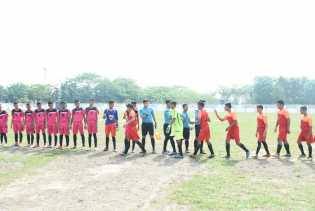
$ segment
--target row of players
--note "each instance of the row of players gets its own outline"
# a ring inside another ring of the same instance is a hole
[[[48,102],[48,110],[43,109],[40,102],[37,103],[37,107],[33,112],[30,103],[26,105],[27,109],[23,112],[19,107],[18,103],[14,103],[14,108],[12,114],[11,128],[13,128],[16,147],[22,142],[23,137],[22,133],[25,128],[27,136],[27,142],[29,146],[39,147],[41,133],[46,147],[46,129],[48,134],[48,147],[57,146],[58,138],[59,133],[59,147],[62,148],[64,136],[66,141],[66,146],[69,146],[69,134],[72,129],[74,146],[77,147],[77,135],[81,134],[82,146],[85,146],[84,127],[88,132],[88,146],[92,147],[92,139],[94,139],[94,147],[97,147],[97,127],[99,111],[95,106],[95,100],[90,100],[89,106],[85,109],[82,108],[79,101],[75,101],[75,108],[70,112],[66,107],[65,103],[61,102],[59,110],[55,109],[52,102]],[[168,153],[167,148],[168,142],[170,142],[173,150],[169,155],[175,155],[176,158],[183,158],[182,142],[185,141],[186,154],[189,152],[190,126],[194,123],[196,137],[194,143],[194,153],[190,157],[195,157],[199,152],[203,153],[203,145],[206,143],[210,152],[209,158],[214,158],[214,151],[211,142],[211,134],[209,125],[210,119],[208,114],[204,107],[206,102],[202,101],[198,101],[198,109],[195,115],[195,122],[191,121],[188,112],[188,105],[184,104],[182,113],[178,112],[176,108],[176,102],[166,101],[166,109],[164,112],[164,136],[163,153]],[[128,104],[124,117],[126,121],[124,125],[125,131],[125,148],[123,155],[127,154],[130,147],[130,141],[132,141],[132,152],[137,143],[144,153],[145,151],[145,142],[147,134],[150,134],[152,148],[152,152],[155,153],[155,140],[154,131],[157,127],[157,123],[153,109],[149,105],[149,101],[144,100],[142,109],[138,113],[136,103]],[[244,144],[240,142],[239,125],[237,119],[236,113],[232,111],[232,105],[226,102],[225,106],[226,116],[222,117],[215,111],[216,116],[221,121],[228,121],[229,125],[226,129],[226,158],[230,158],[230,141],[234,140],[237,145],[246,152],[246,159],[251,154]],[[286,158],[291,156],[289,144],[287,140],[287,136],[290,132],[290,119],[288,111],[284,107],[284,102],[281,100],[277,102],[278,111],[275,131],[278,132],[278,140],[277,151],[274,157],[279,157],[282,147],[286,150]],[[301,158],[306,156],[303,148],[302,141],[307,143],[309,153],[308,158],[312,159],[312,143],[315,141],[312,133],[312,121],[311,116],[307,114],[307,107],[303,106],[300,110],[302,116],[300,125],[301,129],[298,139],[298,145],[301,152]],[[111,135],[114,149],[116,152],[116,133],[118,126],[118,113],[114,106],[114,102],[110,100],[108,108],[104,111],[106,142],[104,151],[108,151],[110,137]],[[257,158],[262,144],[266,152],[265,157],[271,157],[266,140],[268,127],[267,116],[264,114],[262,105],[257,105],[257,127],[256,134],[258,143],[255,157]],[[8,116],[7,112],[2,109],[0,104],[0,131],[1,143],[7,143],[7,128]],[[141,126],[142,140],[140,143],[140,138],[138,134],[140,123],[139,119],[141,119]],[[36,143],[34,143],[34,134],[36,134]],[[52,142],[54,138],[54,145]]]

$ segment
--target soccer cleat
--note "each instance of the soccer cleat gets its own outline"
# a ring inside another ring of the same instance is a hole
[[[200,154],[207,154],[203,151],[201,151]]]
[[[172,156],[174,156],[178,154],[175,152],[173,152],[167,155]]]
[[[191,152],[188,150],[186,150],[185,153],[188,154]]]
[[[272,156],[275,158],[280,158],[280,154],[277,153]]]
[[[228,160],[229,159],[232,157],[230,155],[226,155],[224,158]]]
[[[103,152],[104,151],[108,151],[108,148],[104,148]]]
[[[264,156],[263,154],[263,157],[268,158],[272,155],[269,154],[265,154]]]
[[[250,152],[248,150],[246,153],[246,159],[249,159],[250,155]]]
[[[212,154],[207,158],[211,159],[215,157],[215,156],[216,155]]]
[[[197,156],[193,154],[188,157],[195,159],[197,158]]]
[[[305,158],[307,156],[305,154],[301,154],[299,157],[301,160],[301,158]]]
[[[291,157],[291,154],[285,154],[284,157],[289,158]]]
[[[251,157],[254,159],[258,159],[258,155],[255,155]]]
[[[174,157],[174,158],[179,159],[183,159],[184,157],[182,155],[178,154],[175,156]]]
[[[121,156],[126,157],[128,155],[125,153],[120,153]]]

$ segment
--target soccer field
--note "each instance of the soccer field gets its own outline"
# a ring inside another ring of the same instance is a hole
[[[315,210],[315,166],[314,161],[298,160],[299,151],[296,142],[299,129],[299,114],[291,115],[291,134],[288,139],[291,145],[292,159],[283,158],[279,160],[274,158],[253,160],[245,160],[245,155],[236,145],[232,143],[232,160],[226,160],[222,158],[225,154],[225,147],[224,142],[226,123],[222,123],[216,120],[211,112],[212,141],[216,155],[214,160],[208,160],[206,155],[198,157],[197,161],[193,160],[186,156],[184,160],[177,160],[159,155],[148,155],[144,157],[137,157],[133,154],[123,160],[117,154],[107,154],[101,151],[104,146],[104,128],[102,119],[99,124],[99,149],[91,152],[86,150],[78,149],[53,150],[49,149],[29,149],[25,147],[15,148],[6,145],[0,147],[0,193],[9,193],[14,190],[15,184],[20,184],[23,179],[27,181],[37,177],[40,172],[49,172],[55,162],[61,161],[71,167],[78,164],[77,168],[82,168],[79,164],[66,162],[78,160],[87,153],[89,158],[93,158],[93,162],[89,161],[85,166],[102,165],[106,168],[112,168],[113,163],[118,165],[127,165],[124,161],[128,162],[128,169],[136,169],[137,171],[130,170],[128,177],[139,177],[144,180],[129,186],[127,182],[124,187],[129,190],[139,191],[153,184],[151,180],[146,183],[146,174],[157,182],[152,198],[149,202],[133,206],[147,210],[162,210],[166,209],[175,210],[181,209],[188,210]],[[255,130],[256,126],[256,113],[239,113],[238,118],[240,126],[242,142],[254,153],[256,146]],[[269,130],[268,141],[271,152],[275,152],[276,135],[273,131],[275,123],[276,113],[268,114]],[[123,150],[123,130],[121,122],[118,137],[118,152]],[[162,134],[162,113],[157,113],[159,133]],[[124,202],[118,205],[123,210],[132,209],[133,202],[128,202],[132,205],[124,206]],[[111,195],[118,202],[123,199],[121,195]],[[16,208],[8,202],[2,208]],[[121,181],[110,181],[114,184],[119,183],[118,188],[124,181],[124,177]],[[158,152],[160,152],[162,141],[157,140]],[[10,132],[9,137],[10,145],[13,144],[13,136]],[[147,148],[150,153],[151,146],[147,139]],[[194,133],[191,137],[191,152]],[[104,206],[94,207],[97,211]],[[159,179],[168,182],[158,183]],[[66,169],[59,170],[67,173]],[[209,149],[204,147],[206,153]],[[265,152],[262,147],[261,154]],[[72,199],[68,198],[70,205]],[[28,187],[23,181],[23,186]],[[66,198],[63,203],[68,203]],[[122,176],[127,172],[121,172]],[[24,145],[26,141],[24,137]],[[141,193],[137,193],[141,197]]]

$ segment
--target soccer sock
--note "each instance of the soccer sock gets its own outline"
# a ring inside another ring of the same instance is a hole
[[[36,144],[39,145],[40,134],[38,133],[36,133]]]
[[[177,140],[176,143],[177,141],[178,150],[180,155],[183,156],[182,147],[182,140]]]
[[[229,158],[230,156],[230,143],[226,143],[226,153]]]
[[[57,146],[58,138],[58,136],[56,134],[54,137],[54,146]]]
[[[261,148],[261,142],[259,140],[257,143],[256,155],[258,155]]]
[[[52,143],[52,135],[50,134],[48,134],[48,143],[50,147]]]
[[[60,135],[59,138],[59,144],[61,148],[63,144],[63,135]]]
[[[136,143],[134,140],[132,143],[132,152],[134,152]],[[140,143],[140,142],[139,141],[139,143]]]
[[[89,148],[91,148],[92,140],[92,134],[89,134],[88,137],[88,142]]]
[[[189,148],[189,140],[185,140],[185,148],[187,152]]]
[[[23,137],[23,135],[21,131],[19,134],[19,142],[22,143]]]
[[[282,148],[282,144],[280,143],[278,143],[277,148],[277,154],[280,154]]]
[[[105,147],[107,151],[109,147],[109,137],[106,136],[106,140]]]
[[[145,144],[146,140],[145,138],[146,137],[142,138],[142,144],[145,149],[146,142]]]
[[[208,145],[209,152],[210,150],[211,155],[214,155],[214,153],[212,145],[209,141],[207,145]]]
[[[303,150],[303,145],[300,143],[298,143],[298,146],[300,150],[301,154],[301,155],[305,155],[304,148]]]
[[[116,138],[114,137],[112,137],[113,147],[115,151],[116,149]]]
[[[124,154],[127,154],[129,150],[130,146],[130,141],[126,139],[125,140],[125,149]]]
[[[3,137],[5,144],[7,144],[7,133],[6,135],[4,132]]]
[[[240,142],[239,147],[245,151],[246,152],[250,151],[245,147],[245,145],[241,143]]]
[[[203,142],[201,142],[200,148],[200,152],[204,153],[203,148]]]
[[[96,133],[93,134],[94,140],[94,147],[97,148],[97,137]]]
[[[173,136],[172,138],[171,136],[170,141],[173,151],[173,153],[176,153],[176,149],[175,142]]]
[[[165,137],[163,145],[163,152],[166,152],[167,150],[167,146],[169,138],[167,137]]]
[[[30,145],[31,139],[30,134],[27,134],[27,144]],[[1,144],[2,142],[2,135],[1,137]]]
[[[73,136],[74,147],[78,146],[77,145],[77,135],[76,134],[74,135]]]
[[[307,144],[309,153],[309,157],[311,158],[312,156],[312,145],[311,144]]]
[[[35,139],[33,132],[31,135],[31,145],[35,144],[34,143],[34,137]]]
[[[81,135],[82,146],[85,147],[85,136],[86,135],[82,134]]]
[[[200,145],[199,142],[197,142],[195,148],[194,155],[197,155],[198,152],[201,147],[201,143]]]
[[[152,150],[155,152],[155,140],[152,136],[151,139]]]
[[[0,136],[0,142],[2,145],[3,141],[3,133],[1,133]]]
[[[261,143],[263,143],[263,146],[267,154],[270,155],[270,154],[267,143],[265,141]]]
[[[285,143],[284,146],[287,153],[288,155],[292,154],[290,152],[290,148],[288,143]]]
[[[15,143],[18,144],[18,133],[15,133],[14,135]]]
[[[138,145],[142,151],[142,152],[146,152],[145,148],[144,147],[140,141],[136,141],[136,143],[134,140],[134,143]]]
[[[66,143],[67,148],[69,145],[69,135],[65,135]]]
[[[195,138],[194,143],[194,152],[196,150],[197,144],[197,140]]]
[[[41,134],[43,135],[44,145],[46,145],[46,133]]]

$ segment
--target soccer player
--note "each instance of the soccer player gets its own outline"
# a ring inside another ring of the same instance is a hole
[[[232,107],[231,103],[226,103],[224,109],[227,113],[227,114],[224,118],[220,117],[217,111],[215,109],[215,113],[217,117],[220,121],[228,121],[229,125],[226,129],[227,132],[226,137],[226,152],[227,154],[225,158],[228,159],[230,158],[230,141],[233,140],[235,141],[238,146],[246,152],[246,158],[248,159],[250,155],[250,151],[245,147],[245,145],[240,142],[239,127],[236,114],[235,112],[232,112]]]
[[[30,146],[34,144],[34,140],[35,126],[35,113],[32,111],[30,103],[27,103],[26,106],[26,110],[24,114],[24,123],[27,136],[27,142],[28,146]]]
[[[176,107],[177,103],[175,102],[171,102],[171,106],[170,115],[171,118],[167,131],[171,131],[170,134],[171,140],[176,140],[178,148],[178,153],[175,157],[175,158],[182,159],[183,157],[182,145],[183,137],[183,123],[181,114],[178,111],[177,113]]]
[[[137,106],[137,102],[133,101],[135,102],[131,102],[131,103],[133,106],[134,112],[136,113],[137,123],[137,130],[139,130],[140,123],[139,112]],[[134,149],[135,149],[136,142],[132,142],[132,153],[134,153]]]
[[[130,141],[132,141],[136,143],[140,148],[142,151],[142,153],[146,153],[146,151],[143,145],[139,140],[140,140],[140,138],[138,134],[138,127],[137,129],[138,122],[135,111],[134,112],[134,107],[132,104],[128,104],[127,106],[126,119],[127,120],[124,126],[125,128],[125,137],[126,135],[125,144],[125,149],[122,155],[125,156],[127,155],[130,147]]]
[[[80,106],[80,102],[79,100],[75,100],[74,105],[75,103],[75,107],[72,111],[72,116],[71,121],[73,137],[74,147],[75,149],[77,146],[77,134],[80,133],[82,143],[82,147],[85,147],[85,139],[83,121],[85,124],[85,113],[84,109]]]
[[[145,148],[145,142],[147,134],[149,133],[151,139],[152,151],[153,155],[155,152],[155,144],[154,131],[154,127],[155,129],[157,128],[157,124],[153,109],[149,107],[149,102],[148,100],[144,100],[143,103],[143,107],[140,111],[140,116],[142,120],[142,143]]]
[[[202,101],[201,100],[198,104],[199,114],[199,118],[198,122],[200,123],[200,131],[197,139],[198,141],[196,148],[193,155],[192,154],[193,159],[197,154],[200,149],[201,151],[201,144],[202,142],[206,142],[208,146],[210,153],[209,159],[211,159],[215,156],[212,145],[210,141],[210,139],[211,137],[209,124],[210,120],[209,116],[207,112],[204,108],[205,107],[205,103]]]
[[[275,155],[274,156],[278,158],[279,158],[282,147],[282,143],[284,145],[286,152],[285,158],[286,157],[291,157],[291,155],[289,145],[287,139],[287,135],[290,134],[290,119],[288,111],[284,108],[284,102],[283,100],[279,100],[277,103],[277,107],[278,109],[276,126],[274,131],[277,132],[278,129],[278,140],[277,151]]]
[[[188,153],[189,153],[189,146],[190,132],[191,128],[190,125],[195,123],[191,121],[188,113],[188,106],[187,104],[183,104],[183,113],[182,111],[183,124],[184,128],[183,135],[185,142],[185,152]]]
[[[19,106],[17,102],[14,102],[13,107],[14,105],[14,107],[11,113],[12,114],[11,129],[12,127],[14,132],[15,146],[17,146],[22,143],[23,138],[23,134],[22,133],[24,129],[23,121],[24,119],[24,115],[23,111],[19,108]]]
[[[58,112],[56,108],[55,109],[52,102],[48,102],[48,108],[46,111],[46,117],[48,137],[48,146],[51,147],[52,145],[52,138],[54,135],[54,145],[55,147],[57,146],[58,136],[57,138],[58,132]]]
[[[71,120],[71,112],[66,108],[66,104],[65,102],[61,102],[60,105],[60,109],[58,113],[59,131],[59,148],[62,148],[63,144],[63,138],[65,135],[66,143],[66,147],[70,146],[69,145],[69,132]]]
[[[195,151],[198,144],[198,138],[200,130],[199,114],[200,110],[199,112],[198,106],[197,104],[197,109],[195,111],[195,134],[194,147],[194,151]],[[205,154],[205,152],[203,150],[203,142],[201,142],[201,144],[200,148],[201,154]],[[201,102],[205,103],[205,101],[203,100],[198,101]]]
[[[104,151],[108,151],[109,146],[109,142],[110,136],[111,134],[113,146],[114,152],[116,152],[116,131],[118,127],[118,113],[116,109],[114,109],[114,101],[109,101],[109,108],[105,109],[104,112],[103,119],[105,119],[105,128],[106,142]]]
[[[172,148],[173,148],[173,153],[170,155],[176,155],[176,149],[174,139],[170,137],[171,131],[172,130],[168,130],[168,128],[170,124],[171,119],[172,119],[170,114],[171,112],[171,102],[170,100],[166,100],[166,109],[164,111],[164,122],[163,129],[165,140],[164,138],[163,151],[162,153],[165,154],[167,153],[167,145],[169,140],[170,140]]]
[[[89,103],[89,107],[87,107],[85,111],[86,119],[86,123],[88,131],[88,138],[89,148],[91,148],[92,142],[92,135],[94,139],[94,146],[96,149],[97,145],[97,141],[98,117],[99,113],[98,109],[94,106],[95,104],[95,100],[93,99],[91,99]]]
[[[7,144],[7,138],[8,124],[7,126],[8,122],[8,114],[4,109],[3,111],[2,106],[0,103],[0,141],[2,145],[4,141],[5,144]]]
[[[257,127],[256,131],[257,143],[256,156],[255,154],[254,158],[258,158],[258,156],[261,146],[262,143],[264,148],[266,152],[266,155],[262,156],[264,157],[270,157],[270,154],[267,143],[266,142],[266,138],[267,134],[268,126],[267,116],[263,113],[263,106],[261,105],[257,105],[257,114],[258,112],[257,119]]]
[[[36,141],[36,146],[34,147],[39,147],[40,137],[40,133],[42,134],[44,143],[44,146],[46,146],[46,135],[45,131],[46,127],[46,113],[42,106],[41,102],[38,102],[37,105],[37,109],[35,109],[34,113],[35,119],[34,117],[35,123]]]
[[[300,125],[300,130],[301,130],[297,141],[299,148],[301,152],[300,158],[302,158],[306,157],[303,147],[302,142],[306,142],[308,147],[308,153],[309,151],[308,159],[312,159],[312,145],[310,144],[314,143],[314,140],[312,130],[312,119],[310,115],[308,114],[306,106],[302,106],[300,109],[301,116]]]

